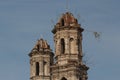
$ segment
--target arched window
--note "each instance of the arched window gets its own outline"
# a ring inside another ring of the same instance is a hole
[[[37,49],[39,52],[40,46],[40,45],[37,45]]]
[[[76,23],[78,23],[78,20],[76,18]]]
[[[64,76],[61,80],[67,80]]]
[[[61,22],[62,26],[64,26],[64,19],[62,19]]]
[[[79,79],[80,80],[82,80],[81,76]]]
[[[63,38],[61,40],[61,53],[64,54],[65,52],[65,42]]]
[[[39,62],[36,62],[36,76],[40,75],[39,74]]]

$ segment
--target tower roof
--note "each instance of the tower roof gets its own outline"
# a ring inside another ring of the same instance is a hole
[[[55,33],[59,30],[68,29],[79,29],[81,32],[85,29],[82,29],[80,24],[78,24],[78,20],[74,17],[72,13],[68,12],[67,12],[63,14],[62,15],[59,19],[56,25],[55,25],[53,30],[51,31],[54,33]]]
[[[44,40],[42,38],[38,40],[35,45],[31,52],[30,51],[29,56],[31,56],[40,52],[40,53],[43,52],[41,53],[46,53],[51,52],[49,53],[53,54],[51,49],[50,48],[50,47],[47,42],[48,41]]]
[[[62,25],[60,26],[69,26],[71,24],[77,24],[78,23],[76,18],[74,17],[72,13],[68,12],[64,13],[66,14],[62,14],[62,18],[61,16],[58,22],[58,24]],[[64,25],[63,24],[64,22]]]
[[[50,47],[47,42],[48,41],[42,39],[42,38],[40,39],[39,39],[34,47],[34,48],[39,50],[40,49],[50,49]]]

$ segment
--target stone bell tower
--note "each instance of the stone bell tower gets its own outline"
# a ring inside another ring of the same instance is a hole
[[[30,58],[30,80],[51,80],[51,71],[50,67],[53,63],[53,54],[50,48],[50,47],[46,41],[42,39],[38,40],[36,44],[32,50],[29,54]]]
[[[59,20],[57,24],[55,25],[53,30],[52,31],[53,35],[54,34],[55,52],[55,61],[54,65],[51,66],[52,72],[51,71],[52,76],[52,80],[87,80],[87,71],[89,68],[85,65],[83,64],[82,59],[82,32],[84,31],[83,27],[82,29],[80,23],[79,25],[77,19],[74,17],[72,13],[68,12],[66,12],[66,13],[62,15],[62,16]]]

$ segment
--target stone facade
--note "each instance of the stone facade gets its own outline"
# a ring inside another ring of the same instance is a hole
[[[38,41],[35,46],[32,50],[29,55],[30,57],[30,80],[87,80],[87,71],[89,68],[85,65],[83,64],[82,59],[82,33],[84,30],[78,22],[76,18],[74,17],[72,13],[68,12],[64,13],[58,22],[54,27],[52,31],[52,32],[54,35],[55,52],[54,54],[50,48],[50,47],[46,41],[42,39],[38,40]]]

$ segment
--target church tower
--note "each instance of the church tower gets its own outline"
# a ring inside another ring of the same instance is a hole
[[[63,14],[62,15],[54,27],[52,31],[52,32],[54,35],[55,53],[53,53],[48,44],[47,41],[43,40],[44,39],[39,39],[34,47],[29,54],[30,60],[30,80],[87,80],[88,76],[87,75],[87,70],[90,68],[83,63],[82,58],[83,57],[82,52],[82,33],[84,30],[78,22],[76,18],[74,17],[72,13],[68,12],[67,12]]]
[[[54,65],[51,66],[52,72],[51,71],[52,80],[87,80],[87,72],[88,68],[87,66],[83,64],[82,59],[82,32],[84,31],[83,27],[82,29],[80,23],[79,25],[77,19],[74,17],[72,13],[68,12],[66,12],[66,13],[62,15],[62,16],[59,20],[57,24],[55,25],[53,31],[52,29],[52,33],[54,34],[55,53],[55,61]]]
[[[39,40],[38,40],[36,44],[32,50],[29,54],[30,60],[30,80],[51,80],[51,72],[50,74],[51,70],[50,67],[53,63],[53,54],[51,49],[50,48],[50,47],[46,41],[42,39],[41,39]]]

